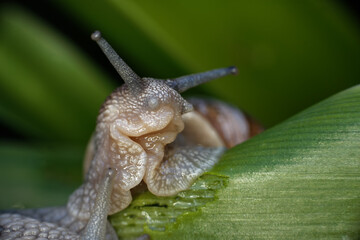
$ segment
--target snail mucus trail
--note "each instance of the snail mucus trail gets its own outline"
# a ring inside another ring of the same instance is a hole
[[[188,188],[195,179],[215,164],[225,149],[249,138],[258,127],[239,111],[219,101],[195,99],[188,101],[183,98],[180,93],[199,84],[237,72],[235,67],[223,68],[172,79],[140,78],[118,55],[97,30],[92,35],[92,39],[96,41],[125,83],[114,91],[106,100],[100,110],[95,131],[89,144],[84,163],[85,175],[84,183],[71,195],[66,206],[38,209],[4,211],[0,216],[0,239],[117,239],[115,232],[107,221],[107,216],[120,211],[128,206],[132,199],[130,190],[137,186],[143,181],[153,194],[159,196],[170,196]]]

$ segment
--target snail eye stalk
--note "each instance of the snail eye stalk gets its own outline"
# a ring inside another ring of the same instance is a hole
[[[208,71],[201,73],[193,74],[184,76],[169,80],[166,80],[166,84],[174,89],[180,93],[185,91],[191,88],[199,85],[206,82],[222,77],[232,74],[232,75],[236,75],[238,73],[238,69],[236,67],[232,66],[231,67],[216,69]]]
[[[116,52],[111,46],[101,35],[100,31],[95,31],[91,36],[92,40],[94,40],[99,46],[110,62],[121,77],[127,85],[132,93],[135,95],[139,93],[141,90],[141,79],[124,61]]]

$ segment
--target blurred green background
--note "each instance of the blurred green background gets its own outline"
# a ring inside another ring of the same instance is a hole
[[[68,196],[81,182],[81,168],[84,149],[94,127],[98,110],[103,100],[121,81],[95,43],[88,36],[98,28],[129,65],[141,76],[167,78],[232,65],[239,67],[239,76],[216,80],[187,93],[215,97],[234,104],[252,115],[267,127],[271,127],[311,105],[339,91],[358,84],[360,73],[360,34],[355,11],[350,11],[351,6],[339,1],[287,1],[283,0],[271,1],[262,0],[250,1],[193,1],[187,0],[174,2],[137,0],[133,1],[110,0],[106,1],[83,1],[58,0],[54,1],[6,1],[1,3],[0,16],[0,125],[1,129],[0,150],[0,208],[21,207],[33,207],[64,204]]]

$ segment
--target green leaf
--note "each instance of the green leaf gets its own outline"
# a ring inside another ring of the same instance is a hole
[[[106,77],[73,46],[61,36],[29,14],[15,7],[1,8],[0,38],[0,118],[19,133],[25,135],[47,140],[72,142],[84,144],[91,134],[94,127],[97,113],[102,103],[111,90],[110,84]]]
[[[171,77],[235,64],[240,70],[239,76],[211,82],[205,86],[211,95],[224,99],[244,109],[267,126],[271,126],[291,116],[301,110],[337,92],[357,84],[360,76],[360,39],[359,28],[355,26],[354,21],[337,1],[268,1],[264,0],[248,1],[211,1],[205,0],[159,1],[137,0],[133,1],[113,0],[105,1],[61,0],[56,2],[74,16],[90,32],[96,29],[102,30],[106,36],[121,54],[142,76]]]
[[[215,239],[242,239],[246,238],[289,239],[355,239],[359,237],[360,213],[360,86],[356,86],[338,94],[306,110],[273,128],[229,150],[215,167],[201,178],[188,190],[174,197],[164,198],[154,196],[149,193],[145,193],[135,198],[130,207],[112,217],[112,223],[117,228],[119,235],[125,239],[140,235],[144,232],[150,235],[152,239]]]

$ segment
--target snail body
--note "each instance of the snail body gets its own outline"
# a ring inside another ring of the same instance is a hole
[[[140,78],[116,53],[99,32],[95,32],[92,36],[125,82],[108,97],[101,108],[97,120],[97,125],[85,158],[85,182],[70,196],[66,207],[29,210],[21,210],[0,214],[0,239],[117,239],[116,234],[107,221],[107,216],[126,208],[132,201],[131,190],[144,181],[149,191],[158,196],[171,196],[190,187],[194,180],[216,163],[225,149],[245,140],[251,136],[251,126],[256,126],[239,111],[219,101],[195,99],[187,101],[179,94],[190,88],[213,79],[236,73],[236,67],[224,68],[177,78],[164,80],[149,78]]]

